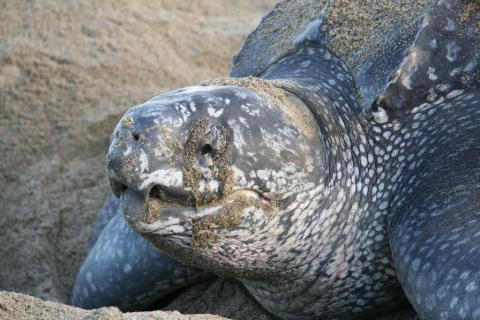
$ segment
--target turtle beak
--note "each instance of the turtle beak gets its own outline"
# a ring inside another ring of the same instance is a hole
[[[183,185],[183,163],[180,139],[175,129],[158,123],[158,117],[153,114],[161,107],[154,104],[147,104],[134,108],[126,113],[117,126],[113,134],[107,157],[107,173],[111,189],[114,195],[121,199],[123,215],[130,222],[144,219],[149,214],[155,215],[160,207],[165,207],[164,202],[168,202],[171,198],[175,198],[185,189]]]
[[[122,210],[123,215],[126,219],[132,221],[142,216],[146,213],[146,209],[147,197],[138,192],[128,188],[121,194]]]

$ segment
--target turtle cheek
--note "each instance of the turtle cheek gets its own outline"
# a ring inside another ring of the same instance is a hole
[[[274,217],[276,213],[276,209],[269,209],[263,208],[259,206],[252,206],[243,209],[242,215],[242,219],[238,226],[228,231],[228,235],[231,236],[241,238],[248,238],[248,236],[254,236],[261,230],[264,225]]]

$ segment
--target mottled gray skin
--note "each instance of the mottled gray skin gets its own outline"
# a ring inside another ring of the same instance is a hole
[[[185,264],[238,279],[264,308],[282,319],[366,319],[398,308],[405,303],[403,291],[422,319],[480,319],[480,199],[480,169],[479,12],[464,15],[463,1],[439,1],[421,25],[414,41],[402,63],[368,112],[361,111],[355,82],[344,64],[318,41],[307,39],[299,42],[295,51],[277,61],[258,76],[303,102],[305,120],[316,124],[315,130],[306,130],[288,116],[288,108],[266,93],[239,86],[192,87],[164,94],[128,111],[115,130],[108,156],[108,172],[113,192],[122,199],[123,214],[131,227],[164,253]],[[198,138],[193,164],[203,174],[199,185],[212,185],[211,190],[199,189],[202,197],[213,194],[225,202],[213,206],[187,203],[184,198],[192,193],[185,175],[186,153],[172,147],[171,138],[185,146],[193,134]],[[241,197],[248,197],[250,205],[241,209],[242,220],[236,225],[213,224],[214,237],[199,245],[194,243],[194,228],[200,220],[218,215],[224,205]],[[225,159],[234,174],[233,189],[226,194],[211,177],[218,163],[211,159]],[[172,208],[157,210],[154,220],[145,219],[151,207],[177,202]],[[196,132],[200,118],[206,122]],[[226,128],[228,136],[220,135],[221,128]]]

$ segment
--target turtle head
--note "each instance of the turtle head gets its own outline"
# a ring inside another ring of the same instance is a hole
[[[161,95],[131,109],[122,117],[114,131],[107,156],[109,181],[114,194],[122,199],[123,215],[130,226],[164,252],[183,262],[219,273],[245,271],[240,265],[248,264],[276,266],[267,260],[272,252],[279,250],[274,234],[282,230],[282,224],[288,224],[287,209],[294,201],[299,201],[297,195],[316,180],[320,155],[316,122],[302,103],[287,94],[271,96],[242,86],[224,85],[190,87]],[[255,274],[255,270],[251,270],[247,276]]]

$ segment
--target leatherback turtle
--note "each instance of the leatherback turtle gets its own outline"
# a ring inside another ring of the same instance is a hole
[[[142,307],[176,288],[184,286],[212,273],[238,279],[263,308],[282,319],[363,319],[391,311],[405,304],[404,293],[422,319],[480,319],[480,3],[471,1],[441,0],[431,7],[413,34],[401,37],[412,40],[394,47],[390,58],[369,56],[352,68],[329,46],[330,40],[321,18],[315,19],[286,52],[259,69],[258,64],[234,65],[231,78],[212,80],[196,86],[165,93],[129,110],[115,128],[108,153],[108,176],[113,194],[122,200],[109,199],[96,240],[76,280],[72,303],[86,308],[115,304],[125,309]],[[235,61],[244,59],[243,50]],[[393,36],[388,46],[400,38]]]

